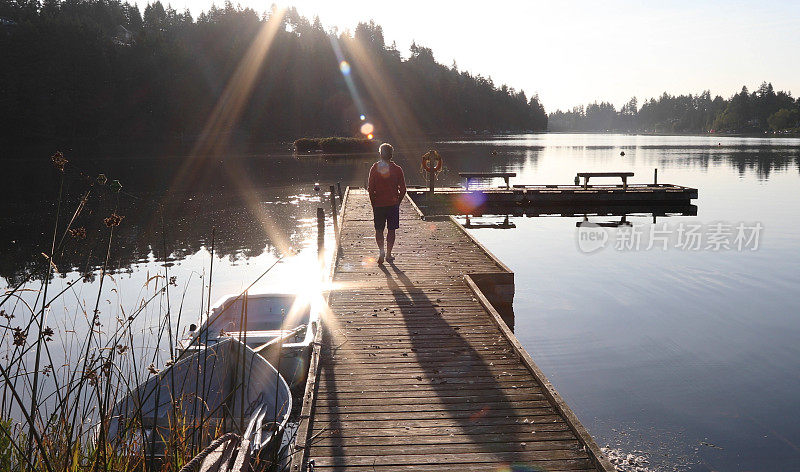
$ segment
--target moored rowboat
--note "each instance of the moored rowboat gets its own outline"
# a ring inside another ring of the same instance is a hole
[[[199,344],[212,344],[228,338],[234,338],[244,343],[275,366],[286,380],[292,389],[302,389],[305,383],[311,346],[319,324],[319,308],[306,298],[292,293],[273,293],[253,294],[246,292],[240,295],[231,295],[223,297],[212,309],[208,321],[195,331],[194,337],[199,337]]]
[[[108,440],[140,441],[149,456],[162,457],[172,441],[190,441],[202,448],[215,438],[232,431],[249,441],[252,453],[258,453],[270,447],[277,447],[288,420],[292,405],[291,393],[287,384],[274,367],[264,358],[236,339],[228,338],[209,346],[191,347],[183,352],[178,361],[143,383],[123,398],[113,409],[108,428]]]

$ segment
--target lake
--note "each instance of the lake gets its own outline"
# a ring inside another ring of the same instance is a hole
[[[800,468],[800,299],[800,198],[800,139],[583,134],[538,134],[441,140],[432,144],[445,157],[444,184],[458,184],[458,171],[516,171],[513,183],[570,184],[578,171],[634,171],[633,183],[652,182],[655,167],[660,181],[699,188],[696,216],[636,214],[624,216],[510,216],[510,229],[481,228],[469,230],[516,273],[515,333],[600,445],[614,456],[633,454],[623,465],[630,470],[786,470]],[[59,220],[54,266],[58,269],[48,288],[50,294],[61,293],[51,307],[46,324],[55,330],[54,371],[66,372],[74,361],[75,339],[87,331],[87,317],[97,304],[102,330],[140,309],[131,348],[146,354],[159,367],[169,358],[168,349],[157,335],[168,311],[173,332],[197,321],[210,300],[245,289],[261,275],[253,290],[295,290],[309,287],[317,277],[316,207],[330,211],[329,185],[362,185],[373,157],[293,157],[287,146],[273,145],[259,155],[231,156],[222,161],[178,156],[84,156],[65,153],[70,162],[62,180],[45,155],[4,155],[7,172],[0,176],[4,204],[0,213],[0,285],[30,288],[19,299],[34,304],[53,241],[53,226]],[[404,146],[396,146],[409,183],[424,184],[416,156],[404,156]],[[111,238],[103,220],[114,212],[124,217]],[[100,173],[123,184],[119,193],[95,182]],[[471,217],[472,224],[501,222],[505,215]],[[580,235],[593,230],[605,242],[589,246]],[[78,208],[72,228],[85,228],[85,234],[62,234]],[[101,269],[108,253],[107,276],[99,297]],[[333,228],[328,219],[325,245],[333,244]],[[602,226],[575,226],[588,221]],[[10,349],[7,335],[1,349]]]

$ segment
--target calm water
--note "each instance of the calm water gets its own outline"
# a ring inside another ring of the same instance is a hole
[[[632,226],[596,229],[606,236],[606,245],[588,254],[576,225],[583,217],[511,217],[515,229],[474,229],[472,233],[516,272],[515,333],[601,445],[646,457],[649,470],[795,470],[800,468],[800,289],[800,140],[547,134],[437,143],[447,165],[442,180],[457,184],[457,171],[517,171],[516,183],[571,183],[576,171],[634,170],[633,182],[651,182],[654,168],[659,168],[659,182],[699,187],[697,216],[652,217],[644,213],[627,216]],[[330,208],[326,193],[329,184],[362,185],[371,158],[326,159],[315,157],[294,158],[277,145],[262,156],[233,156],[223,162],[198,162],[186,167],[180,157],[96,159],[66,154],[75,167],[67,173],[59,222],[63,229],[88,186],[78,171],[93,176],[100,172],[123,183],[121,195],[94,190],[75,225],[87,229],[87,239],[66,238],[50,290],[61,290],[80,278],[53,306],[49,320],[66,352],[99,291],[99,271],[109,242],[101,219],[115,210],[125,217],[111,244],[112,281],[104,285],[100,310],[105,324],[128,313],[157,290],[157,274],[177,277],[170,296],[176,329],[196,320],[208,292],[212,236],[215,250],[211,299],[244,289],[282,254],[289,254],[255,286],[262,290],[303,289],[316,271],[316,207]],[[30,277],[27,287],[38,288],[42,254],[50,249],[60,179],[45,156],[5,155],[8,171],[0,177],[3,205],[0,214],[0,286],[14,286]],[[168,306],[160,299],[138,320],[138,349],[151,351],[157,366],[167,358],[152,336]],[[702,236],[701,248],[681,247],[680,236],[691,227]],[[402,158],[409,181],[422,184],[417,162]],[[738,250],[736,236],[738,228],[762,228]],[[731,249],[707,247],[716,238],[733,244]],[[587,217],[593,223],[619,222],[620,217]],[[502,217],[482,217],[472,221],[494,223]],[[322,196],[313,191],[315,181],[323,184]],[[629,238],[639,233],[639,249]],[[649,250],[649,235],[658,236]]]
[[[618,446],[624,453],[640,449],[658,469],[679,465],[694,470],[800,470],[800,258],[800,142],[776,140],[554,135],[489,141],[507,161],[494,167],[517,171],[520,183],[568,183],[577,171],[628,170],[636,172],[635,182],[652,182],[653,168],[659,168],[659,181],[699,188],[697,216],[658,218],[654,227],[669,239],[666,251],[658,240],[649,251],[649,236],[654,228],[650,215],[631,216],[632,228],[608,230],[607,248],[586,254],[578,243],[576,223],[583,218],[510,218],[516,229],[479,229],[472,232],[516,273],[516,334],[601,445]],[[757,249],[734,246],[729,250],[706,247],[717,222],[732,226],[729,239],[734,242],[740,222],[747,229],[762,225]],[[678,228],[701,224],[704,238],[699,251],[678,242]],[[633,231],[642,231],[640,248],[616,249],[615,245]],[[619,217],[588,217],[593,222],[619,221]]]

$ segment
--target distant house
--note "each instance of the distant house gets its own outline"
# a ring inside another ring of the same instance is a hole
[[[129,46],[135,43],[133,33],[128,30],[122,25],[117,25],[116,29],[116,33],[112,39],[114,43],[120,46]]]

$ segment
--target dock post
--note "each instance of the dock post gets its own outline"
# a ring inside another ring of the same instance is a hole
[[[338,233],[337,211],[336,200],[335,188],[332,184],[330,187],[331,214],[334,227],[334,233]]]
[[[335,188],[332,184],[329,188],[330,192],[330,198],[332,211],[332,215],[334,218],[337,216],[336,197],[336,192]]]
[[[657,169],[656,167],[654,170],[654,186],[657,186],[658,184],[658,179],[657,181],[658,176]]]
[[[324,209],[318,206],[317,211],[317,231],[318,253],[321,257],[324,251],[325,225],[325,216]]]
[[[343,194],[341,186],[341,182],[337,182],[337,187],[340,203],[340,205],[343,200]]]
[[[429,191],[432,195],[434,193],[435,183],[435,173],[432,168],[429,172]]]

